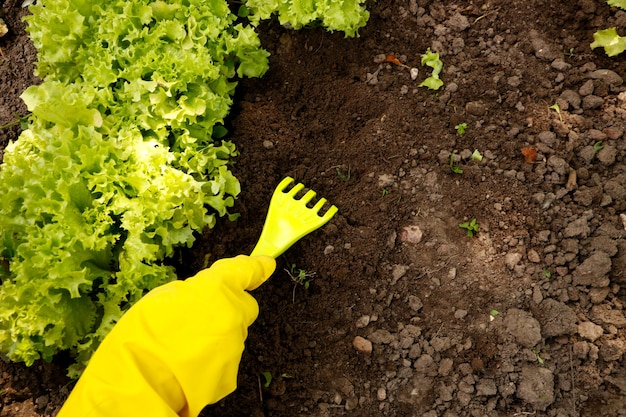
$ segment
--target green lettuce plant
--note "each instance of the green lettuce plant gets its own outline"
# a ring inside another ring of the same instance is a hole
[[[343,31],[348,36],[354,36],[358,34],[358,30],[366,24],[370,14],[363,5],[365,0],[246,0],[247,16],[254,25],[263,19],[268,19],[272,14],[277,14],[279,22],[285,26],[297,29],[316,22],[332,31],[337,30]]]
[[[223,122],[230,109],[237,77],[261,77],[268,68],[268,53],[262,49],[254,27],[238,22],[225,0],[182,0],[174,3],[146,0],[87,1],[83,0],[41,0],[26,18],[30,35],[38,51],[37,74],[44,82],[28,88],[22,97],[32,113],[29,129],[6,148],[0,173],[0,351],[5,358],[30,364],[39,359],[51,360],[59,350],[69,350],[77,359],[69,374],[77,377],[90,356],[121,315],[150,289],[177,278],[174,269],[165,262],[177,246],[191,246],[198,232],[214,225],[218,217],[227,216],[241,187],[228,168],[237,151],[232,143],[223,139]],[[358,3],[335,1],[335,14],[323,23],[342,31],[336,8],[349,17]],[[346,34],[355,33],[355,22],[345,21]],[[321,8],[319,17],[332,10]],[[360,17],[367,14],[358,7]]]
[[[418,85],[421,87],[426,87],[430,89],[437,90],[445,83],[438,77],[443,67],[443,63],[440,59],[438,53],[431,51],[429,47],[425,54],[421,54],[421,64],[422,66],[426,65],[432,68],[431,76],[427,77],[423,82]]]
[[[610,57],[618,55],[626,50],[626,38],[618,35],[616,28],[609,28],[602,30],[596,31],[593,36],[595,41],[589,46],[593,49],[600,47],[604,48],[606,54]],[[607,0],[607,4],[626,10],[626,0]]]

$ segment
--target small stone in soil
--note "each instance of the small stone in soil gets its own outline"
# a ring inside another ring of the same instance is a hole
[[[516,392],[517,397],[525,401],[534,407],[534,409],[543,411],[554,402],[555,397],[554,392],[554,374],[548,369],[543,367],[533,366],[524,366],[521,373],[520,382]]]
[[[358,352],[366,356],[371,356],[373,349],[372,342],[360,336],[356,336],[353,340],[353,346],[357,351]]]

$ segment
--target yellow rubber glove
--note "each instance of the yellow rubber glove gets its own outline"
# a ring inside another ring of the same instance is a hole
[[[128,416],[173,417],[196,417],[206,405],[215,403],[235,390],[238,369],[249,327],[258,316],[258,303],[246,290],[254,290],[268,279],[275,269],[275,259],[263,256],[253,257],[242,256],[221,260],[186,281],[175,281],[154,289],[127,311],[99,347],[57,417],[124,417]]]

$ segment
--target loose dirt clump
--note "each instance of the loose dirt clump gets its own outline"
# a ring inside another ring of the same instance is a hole
[[[254,293],[262,312],[252,328],[242,362],[238,390],[220,403],[206,408],[206,416],[381,416],[626,416],[626,317],[626,214],[626,87],[622,84],[626,61],[589,48],[596,30],[624,23],[624,14],[598,0],[551,3],[541,1],[480,3],[416,0],[402,3],[385,0],[370,3],[371,20],[355,40],[314,28],[294,32],[271,22],[261,26],[263,45],[272,53],[270,70],[263,79],[241,81],[229,128],[241,154],[234,168],[244,190],[236,206],[242,217],[235,223],[223,222],[180,255],[179,276],[189,276],[210,260],[250,252],[259,234],[273,187],[287,174],[297,178],[337,205],[340,211],[331,223],[295,246],[280,260],[276,276]],[[61,360],[51,365],[37,364],[32,368],[0,362],[2,416],[52,416],[69,391]],[[10,0],[2,10],[11,33],[1,39],[0,126],[26,113],[17,95],[36,80],[31,74],[34,55],[18,17],[25,12]],[[443,89],[434,91],[417,86],[431,71],[420,65],[420,57],[428,48],[441,54]],[[290,279],[287,272],[292,266],[317,273],[307,289]],[[480,227],[472,238],[458,225],[474,219]],[[19,126],[0,130],[2,143],[17,137]],[[393,54],[403,66],[376,58]],[[264,372],[272,373],[272,381],[265,387]],[[480,161],[470,158],[476,149],[484,157]],[[463,135],[454,126],[467,124]],[[464,172],[452,173],[451,164]]]

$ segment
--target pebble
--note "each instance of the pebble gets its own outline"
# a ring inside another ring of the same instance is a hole
[[[603,252],[595,252],[577,266],[573,273],[573,283],[576,285],[587,285],[595,287],[607,287],[609,283],[608,273],[610,272],[612,264],[609,255]]]
[[[517,397],[532,405],[535,410],[545,411],[547,407],[553,403],[555,399],[554,388],[554,374],[548,369],[543,367],[526,365],[521,369],[520,381],[516,393]]]
[[[527,253],[528,260],[531,262],[535,263],[539,263],[541,260],[540,256],[536,250],[534,249],[529,249]]]
[[[603,334],[603,330],[601,326],[597,325],[590,321],[586,321],[579,324],[577,328],[578,334],[583,338],[593,342],[599,338]]]
[[[387,399],[387,391],[384,387],[380,387],[377,391],[377,398],[379,401],[383,401]]]
[[[609,166],[615,163],[618,151],[614,146],[606,145],[596,155],[599,161],[603,164]]]
[[[370,322],[370,316],[366,315],[362,315],[359,319],[358,318],[355,324],[356,328],[363,328],[367,326]]]
[[[356,336],[353,340],[352,344],[355,349],[360,353],[366,356],[371,356],[373,349],[372,342],[360,336]]]
[[[519,76],[512,76],[507,79],[507,84],[512,87],[517,87],[521,84],[521,80]]]
[[[564,90],[559,97],[563,100],[570,106],[574,109],[579,109],[582,101],[581,96],[573,90],[567,89],[568,90]],[[567,108],[562,109],[567,111]]]
[[[449,82],[451,83],[446,84],[445,90],[448,92],[453,93],[457,92],[459,87],[458,88],[458,84],[453,82]]]
[[[443,358],[440,362],[439,364],[438,373],[440,376],[448,376],[451,371],[455,362],[452,359],[448,358]]]
[[[39,396],[36,400],[35,403],[38,409],[41,410],[45,409],[49,402],[49,398],[48,395],[41,395],[43,396]]]
[[[556,48],[549,44],[543,39],[538,36],[540,36],[537,31],[531,30],[529,34],[530,35],[532,47],[537,58],[548,61],[553,61],[559,56],[560,52],[557,52]]]
[[[556,143],[556,134],[553,132],[547,131],[543,131],[538,134],[537,139],[543,143],[551,147]]]
[[[579,156],[586,164],[590,164],[593,159],[595,158],[596,154],[596,152],[593,146],[587,146],[582,148],[579,152]]]
[[[400,240],[403,242],[415,244],[420,243],[423,237],[423,233],[420,227],[416,225],[410,225],[404,227],[401,231],[399,235]]]
[[[541,341],[542,336],[540,324],[530,313],[519,309],[513,308],[508,310],[504,318],[504,325],[509,333],[513,336],[518,343],[523,346],[529,348],[534,346]]]
[[[609,127],[605,129],[602,132],[606,134],[607,138],[613,140],[617,140],[621,138],[624,133],[624,129],[617,127]]]
[[[394,335],[391,334],[388,330],[384,329],[378,329],[371,334],[369,335],[369,339],[372,343],[383,344],[390,344],[394,339]]]
[[[567,238],[574,237],[582,237],[584,238],[588,236],[591,230],[588,224],[588,221],[586,217],[581,217],[569,223],[567,227],[563,231],[563,236]]]
[[[567,63],[562,59],[561,58],[557,58],[551,63],[551,67],[556,70],[559,71],[563,71],[567,70],[571,68],[571,64]]]
[[[599,69],[588,73],[588,77],[592,79],[599,79],[603,81],[607,84],[613,86],[617,86],[622,85],[623,81],[622,77],[615,72],[611,70],[605,69]]]
[[[569,166],[567,163],[563,158],[552,155],[548,159],[548,166],[552,168],[556,173],[563,176],[566,175],[569,171]]]
[[[497,388],[496,384],[494,380],[490,378],[481,378],[476,385],[476,394],[480,396],[493,396],[497,394]]]
[[[600,358],[606,361],[619,361],[626,352],[626,340],[619,338],[605,341],[601,346],[599,352]]]
[[[466,105],[466,112],[474,116],[483,116],[486,112],[486,108],[484,104],[482,102],[478,101],[471,101],[473,102],[468,102]]]
[[[422,309],[423,305],[423,304],[419,297],[411,295],[409,298],[408,302],[409,306],[414,313],[415,313]]]
[[[452,16],[445,22],[447,27],[449,27],[453,30],[458,32],[462,32],[470,27],[470,23],[468,18],[464,15],[458,12]]]
[[[393,285],[408,272],[409,268],[407,265],[403,265],[397,264],[393,266],[392,271],[392,278],[391,285]]]
[[[454,317],[457,319],[462,319],[466,317],[469,311],[461,309],[457,309],[454,313]]]
[[[602,141],[606,139],[606,134],[603,132],[599,130],[595,129],[591,129],[587,132],[588,138],[594,141]]]
[[[580,87],[578,92],[581,96],[585,96],[592,95],[594,91],[594,87],[593,80],[588,80]]]
[[[590,110],[599,108],[604,103],[604,99],[598,96],[592,95],[588,95],[583,98],[582,103],[582,108],[586,110]]]
[[[598,305],[594,306],[591,310],[590,318],[595,322],[599,322],[606,325],[612,325],[618,328],[626,328],[626,317],[622,310],[611,309],[609,306],[605,305]]]
[[[395,176],[391,174],[382,174],[378,176],[378,187],[381,188],[386,188],[394,184],[396,180]]]
[[[386,62],[387,56],[386,54],[379,54],[375,56],[374,55],[373,62],[378,64]]]
[[[508,269],[513,270],[517,264],[521,261],[523,255],[517,252],[510,252],[505,255],[505,259],[504,262]]]
[[[547,298],[539,305],[542,311],[542,315],[536,317],[539,321],[541,325],[541,333],[544,338],[554,337],[564,335],[572,334],[576,332],[577,328],[576,324],[578,320],[576,314],[569,306],[564,303],[551,298]]]

